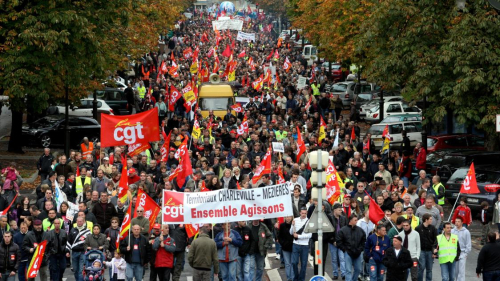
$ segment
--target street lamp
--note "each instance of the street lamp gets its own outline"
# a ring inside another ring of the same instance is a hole
[[[333,232],[333,227],[327,219],[323,210],[323,198],[326,198],[326,190],[323,186],[324,181],[326,184],[326,172],[323,167],[327,168],[329,159],[329,153],[326,151],[317,150],[309,154],[309,164],[313,170],[311,174],[311,184],[317,186],[317,188],[313,188],[311,194],[313,199],[317,198],[318,202],[313,215],[310,220],[314,224],[314,215],[316,215],[317,221],[316,228],[317,226],[318,242],[316,250],[315,248],[315,253],[318,266],[318,275],[323,275],[324,262],[323,259],[323,232]],[[312,229],[316,229],[313,225]],[[326,217],[325,221],[322,220]],[[307,225],[311,227],[311,224]]]

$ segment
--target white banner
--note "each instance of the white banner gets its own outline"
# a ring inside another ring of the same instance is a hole
[[[212,21],[213,29],[216,30],[227,30],[225,29],[236,30],[241,31],[243,26],[243,21],[234,19],[230,19],[232,20],[222,20]]]
[[[279,152],[284,153],[284,147],[283,143],[279,142],[272,142],[273,151],[275,152]]]
[[[239,31],[238,30],[237,41],[242,41],[246,40],[247,41],[251,41],[255,42],[255,33],[247,33]]]
[[[300,76],[299,76],[297,84],[297,89],[302,89],[306,87],[307,80],[306,77]]]
[[[261,219],[275,218],[293,215],[291,193],[287,183],[276,185],[259,188],[238,190],[226,189],[216,191],[188,193],[169,191],[163,191],[162,212],[161,211],[163,224],[173,223],[178,224],[211,223],[218,223],[242,221]]]

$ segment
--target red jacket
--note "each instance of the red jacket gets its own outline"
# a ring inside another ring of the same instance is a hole
[[[426,168],[426,150],[423,148],[421,148],[417,155],[416,160],[416,166],[417,170],[425,170]]]
[[[167,237],[164,241],[164,245],[166,246],[162,248],[160,244],[159,247],[156,253],[155,264],[153,265],[157,268],[160,267],[173,268],[174,262],[173,252],[174,252],[176,247],[175,242],[172,237]],[[171,248],[172,252],[168,251],[164,248]],[[154,246],[155,248],[155,244],[158,243],[159,239],[157,241],[155,238]]]
[[[461,205],[457,207],[452,217],[452,222],[454,225],[456,217],[458,216],[462,217],[463,223],[464,224],[469,225],[472,221],[471,210],[468,206],[462,207]]]

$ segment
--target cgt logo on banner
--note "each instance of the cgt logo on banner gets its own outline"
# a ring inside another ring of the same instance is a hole
[[[291,193],[287,183],[255,189],[233,190],[226,189],[215,191],[192,193],[182,193],[170,191],[163,191],[162,211],[162,220],[164,224],[173,223],[177,224],[218,223],[271,218],[275,218],[293,215],[292,203],[290,199]]]
[[[142,113],[132,115],[116,116],[112,116],[105,114],[101,114],[101,146],[106,147],[128,145],[139,143],[146,143],[158,141],[160,140],[160,135],[158,120],[158,108],[153,109]]]

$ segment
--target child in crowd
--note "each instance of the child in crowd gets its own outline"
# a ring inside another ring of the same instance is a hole
[[[467,228],[472,222],[472,217],[471,210],[467,205],[467,198],[465,197],[460,197],[460,206],[457,207],[453,215],[452,220],[453,225],[455,223],[455,219],[458,215],[459,216],[463,218],[463,226]]]
[[[487,240],[486,238],[491,229],[491,224],[490,224],[492,220],[490,212],[488,212],[489,206],[488,202],[484,201],[481,204],[481,216],[482,230],[481,245],[485,244]]]
[[[117,252],[115,252],[114,258],[109,262],[105,262],[106,266],[110,268],[112,279],[110,280],[115,281],[125,281],[126,264],[125,260],[123,258],[121,253]]]

